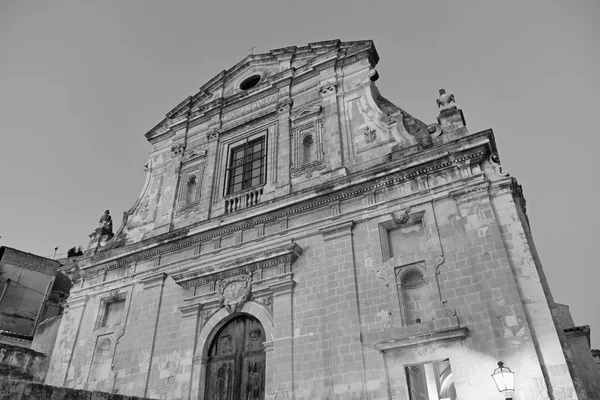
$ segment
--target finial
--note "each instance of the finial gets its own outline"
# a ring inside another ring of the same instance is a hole
[[[446,89],[439,89],[439,96],[436,102],[438,106],[441,110],[440,111],[456,108],[455,99],[453,94],[447,94],[445,90]]]

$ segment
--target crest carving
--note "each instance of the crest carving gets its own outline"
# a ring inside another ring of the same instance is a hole
[[[251,293],[251,284],[252,278],[248,275],[239,275],[233,277],[217,281],[217,289],[220,302],[230,313],[240,309],[249,298]]]

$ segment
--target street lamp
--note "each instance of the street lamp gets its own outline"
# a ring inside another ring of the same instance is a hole
[[[500,393],[502,393],[507,400],[512,400],[514,393],[514,373],[500,361],[498,364],[498,368],[495,369],[492,375],[491,375]]]

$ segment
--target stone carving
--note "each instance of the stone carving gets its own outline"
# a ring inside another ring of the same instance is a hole
[[[215,312],[217,310],[212,309],[210,310],[205,310],[202,315],[203,315],[203,318],[204,322],[208,321],[212,316]]]
[[[177,156],[183,154],[183,153],[185,149],[185,145],[182,143],[176,143],[171,146],[171,151],[173,156]]]
[[[377,315],[383,318],[382,327],[385,330],[389,330],[393,328],[394,328],[393,313],[391,310],[380,310]]]
[[[436,102],[440,111],[456,108],[455,98],[453,94],[447,94],[445,90],[446,89],[440,89],[439,92],[440,96],[436,100]]]
[[[217,289],[220,302],[229,312],[234,312],[243,306],[244,303],[249,299],[251,292],[251,284],[252,278],[248,275],[239,275],[226,279],[217,281]]]
[[[367,125],[364,129],[364,133],[365,140],[368,144],[372,143],[376,140],[377,136],[377,132],[375,128],[369,125]]]
[[[427,125],[418,119],[414,117],[382,96],[382,95],[378,93],[374,99],[379,108],[386,114],[391,122],[401,123],[406,131],[417,140],[420,147],[427,148],[433,146],[433,140],[429,132],[429,129]]]
[[[410,207],[407,207],[399,212],[391,213],[390,214],[395,224],[399,225],[407,223],[410,217]]]
[[[277,103],[277,112],[280,114],[285,113],[290,111],[292,104],[292,100],[290,99],[285,99]]]
[[[110,215],[110,211],[106,210],[104,214],[101,217],[99,221],[99,230],[100,228],[103,234],[109,234],[111,237],[113,233],[112,218]]]
[[[510,176],[508,172],[504,171],[499,162],[499,158],[497,154],[491,154],[488,160],[493,170],[495,175],[498,177],[505,177]]]
[[[336,87],[337,85],[334,81],[333,83],[323,84],[323,85],[319,87],[319,94],[323,97],[336,93]]]
[[[272,296],[268,296],[264,297],[260,300],[263,305],[266,306],[270,306],[272,303]]]
[[[143,207],[141,208],[140,213],[140,217],[142,221],[145,221],[147,219],[149,212],[149,206],[148,202],[145,202]]]
[[[209,141],[216,139],[219,135],[219,131],[216,129],[214,129],[207,132],[206,136],[208,141]]]

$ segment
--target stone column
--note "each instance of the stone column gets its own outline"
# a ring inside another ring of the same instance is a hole
[[[327,331],[329,335],[329,353],[331,358],[330,362],[324,361],[330,366],[333,388],[333,399],[362,398],[367,398],[365,383],[364,359],[362,347],[354,249],[352,236],[353,220],[329,226],[320,230],[325,242],[326,269],[327,295],[326,299]]]

